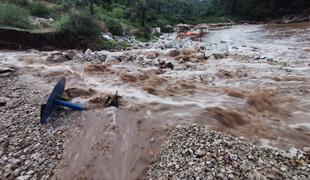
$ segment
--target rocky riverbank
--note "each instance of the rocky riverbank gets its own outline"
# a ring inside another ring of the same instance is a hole
[[[152,179],[165,178],[187,179],[192,177],[227,179],[261,178],[282,179],[307,179],[309,172],[309,124],[310,90],[309,37],[310,25],[305,23],[298,25],[237,25],[228,29],[210,32],[202,42],[196,42],[189,39],[175,39],[175,34],[167,34],[160,37],[158,41],[144,46],[117,52],[88,50],[83,53],[79,51],[0,51],[0,57],[0,159],[0,179],[118,179],[135,179],[143,177]],[[40,125],[40,106],[46,99],[51,90],[61,77],[66,77],[66,99],[87,106],[88,110],[80,113],[62,109],[55,112],[52,124]],[[106,100],[116,92],[121,97],[117,108],[113,107],[107,108]],[[288,152],[264,148],[260,146],[282,149]],[[161,145],[170,137],[170,139],[160,152]],[[173,137],[170,132],[176,128]],[[187,125],[182,128],[177,125]]]
[[[292,148],[286,152],[273,149],[254,146],[243,139],[245,138],[239,138],[223,133],[196,126],[189,126],[185,127],[179,126],[176,129],[170,139],[163,147],[162,152],[157,162],[153,164],[152,168],[148,172],[148,179],[223,179],[221,180],[246,179],[250,180],[259,179],[298,179],[302,180],[310,179],[310,148],[304,148],[305,152]]]
[[[59,111],[54,118],[54,124],[42,125],[40,122],[40,105],[45,100],[47,95],[34,88],[19,81],[18,77],[13,74],[9,74],[5,77],[0,77],[0,125],[0,179],[16,179],[20,180],[33,179],[49,179],[53,176],[55,167],[61,158],[62,160],[62,153],[64,148],[64,144],[67,140],[68,130],[71,125],[73,120],[76,120],[78,114],[74,113],[70,113],[66,110]]]

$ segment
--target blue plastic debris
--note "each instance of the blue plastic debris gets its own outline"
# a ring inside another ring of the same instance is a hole
[[[56,85],[48,98],[47,103],[42,105],[41,108],[41,123],[47,123],[54,110],[56,106],[62,106],[70,108],[74,110],[87,110],[85,109],[87,108],[82,105],[75,104],[67,101],[64,101],[61,97],[64,92],[65,88],[66,79],[64,78],[62,78]]]

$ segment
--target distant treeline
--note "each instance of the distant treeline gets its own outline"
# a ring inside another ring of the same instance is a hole
[[[244,20],[264,20],[278,18],[286,15],[301,14],[310,14],[310,0],[92,0],[98,4],[103,3],[112,8],[117,6],[124,7],[127,17],[134,21],[138,21],[143,24],[148,23],[160,25],[180,22],[189,23],[212,22],[222,21],[226,19],[222,17]]]
[[[236,17],[243,19],[252,20],[262,20],[283,17],[281,16],[296,14],[309,14],[310,6],[310,0],[204,0],[199,2],[205,4],[204,6],[200,6],[201,10],[199,11],[205,12],[204,16],[216,15],[221,16],[226,15]],[[206,10],[202,7],[208,7]]]

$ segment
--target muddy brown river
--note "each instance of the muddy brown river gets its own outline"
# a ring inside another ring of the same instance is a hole
[[[160,150],[161,146],[169,136],[172,129],[181,124],[198,124],[215,130],[224,131],[237,136],[242,136],[254,144],[281,149],[287,149],[291,147],[304,147],[310,145],[310,23],[284,25],[238,25],[228,29],[213,31],[208,34],[202,43],[193,42],[188,39],[182,40],[174,40],[175,35],[171,34],[172,43],[183,46],[179,48],[180,54],[173,56],[168,52],[172,50],[148,49],[141,49],[123,52],[108,53],[108,62],[101,64],[95,64],[74,60],[61,63],[53,63],[46,61],[46,57],[54,52],[24,51],[0,51],[0,65],[18,68],[20,80],[33,86],[48,94],[56,82],[62,77],[67,77],[67,88],[74,88],[78,91],[82,89],[87,91],[90,87],[92,93],[80,94],[72,98],[73,102],[85,103],[90,109],[82,113],[77,122],[80,127],[72,131],[72,140],[68,143],[58,172],[55,176],[61,179],[134,179],[141,178]],[[120,108],[103,108],[102,101],[107,94],[112,94],[117,91],[122,98]],[[167,69],[158,70],[158,62],[166,60],[174,64],[174,70]],[[126,57],[134,56],[133,60],[126,60],[121,62],[112,60],[122,55]]]

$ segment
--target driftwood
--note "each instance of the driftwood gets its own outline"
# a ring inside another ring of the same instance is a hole
[[[116,91],[116,93],[112,96],[109,95],[109,97],[108,95],[104,103],[104,107],[109,107],[113,106],[118,108],[120,104],[119,101],[119,99],[122,97],[118,95],[118,91]]]

